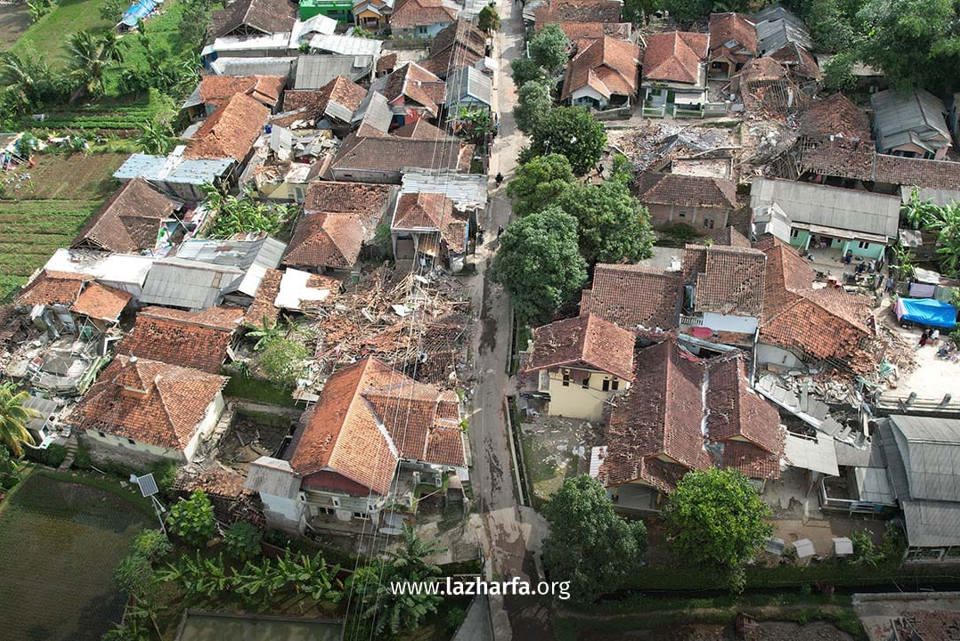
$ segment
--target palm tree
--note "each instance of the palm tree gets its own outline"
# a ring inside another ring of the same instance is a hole
[[[68,41],[67,49],[70,60],[68,66],[72,75],[78,82],[79,86],[72,99],[76,99],[81,93],[85,92],[90,95],[102,95],[105,91],[105,83],[104,78],[105,72],[115,64],[122,61],[122,56],[117,37],[112,31],[98,37],[89,31],[82,31],[72,35]]]
[[[32,106],[38,103],[47,89],[51,78],[50,70],[44,58],[38,55],[21,55],[14,53],[6,53],[0,60],[0,81],[16,95],[24,106]]]
[[[25,407],[24,403],[28,398],[28,394],[23,391],[16,391],[12,384],[3,382],[0,386],[0,440],[10,451],[16,457],[23,456],[23,444],[33,444],[34,440],[27,428],[30,419],[38,417],[39,413],[34,409]]]

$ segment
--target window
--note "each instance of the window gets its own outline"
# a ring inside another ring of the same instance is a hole
[[[127,440],[130,445],[136,445],[136,441],[132,439],[128,438]]]
[[[98,435],[102,438],[106,438],[106,434],[104,432],[100,431],[99,430]]]
[[[353,512],[353,517],[360,520],[369,520],[369,517],[370,518],[368,514],[364,512]]]
[[[582,388],[585,389],[589,389],[589,384],[590,380],[589,376],[585,377],[582,381]]]
[[[870,243],[865,241],[859,241],[858,244],[858,248],[861,249],[868,249],[870,245]]]
[[[340,506],[340,501],[338,497],[331,497],[332,504],[334,508],[339,508]]]
[[[792,229],[790,234],[791,238],[797,238],[799,235],[799,230],[797,229]]]
[[[303,203],[305,199],[305,195],[304,190],[301,186],[294,186],[294,192],[295,202],[299,203]]]
[[[715,223],[714,219],[710,218],[704,218],[703,221],[703,225],[705,228],[712,229],[714,228]]]
[[[681,218],[686,218],[686,213],[685,211],[681,211],[678,213],[678,217]]]
[[[570,385],[570,377],[569,372],[563,372],[562,385],[566,387]]]
[[[610,391],[610,379],[605,377],[602,382],[602,391],[607,392],[605,391]]]
[[[619,386],[619,381],[617,378],[613,378],[611,382],[611,390],[616,391],[618,390]]]

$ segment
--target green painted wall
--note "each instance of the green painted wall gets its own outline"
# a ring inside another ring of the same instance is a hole
[[[352,11],[353,3],[340,0],[303,0],[299,6],[299,16],[301,20],[306,20],[320,14],[324,15],[342,22],[348,22],[352,21]]]
[[[810,238],[810,234],[808,230],[802,229],[793,229],[791,235],[790,244],[802,251],[808,249]]]

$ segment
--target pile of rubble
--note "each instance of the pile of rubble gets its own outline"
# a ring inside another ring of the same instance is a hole
[[[470,327],[469,301],[461,283],[454,279],[399,272],[390,267],[383,266],[364,275],[354,289],[340,295],[333,306],[316,310],[307,331],[316,337],[315,361],[310,368],[308,387],[314,386],[340,367],[368,356],[373,356],[419,380],[454,385],[466,357],[465,347]]]
[[[608,135],[611,147],[621,152],[633,162],[638,171],[655,170],[673,158],[689,157],[717,150],[734,150],[740,147],[734,129],[705,127],[694,125],[680,125],[673,122],[650,119],[645,119],[636,127],[609,130]]]

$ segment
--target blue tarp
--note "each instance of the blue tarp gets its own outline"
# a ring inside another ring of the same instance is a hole
[[[911,298],[900,298],[896,305],[896,312],[898,320],[906,320],[920,325],[948,329],[954,328],[957,324],[957,310],[953,305],[930,298],[915,299]]]
[[[155,0],[138,0],[129,7],[124,13],[121,22],[125,25],[131,28],[135,27],[139,21],[144,19],[155,10],[157,3]]]

